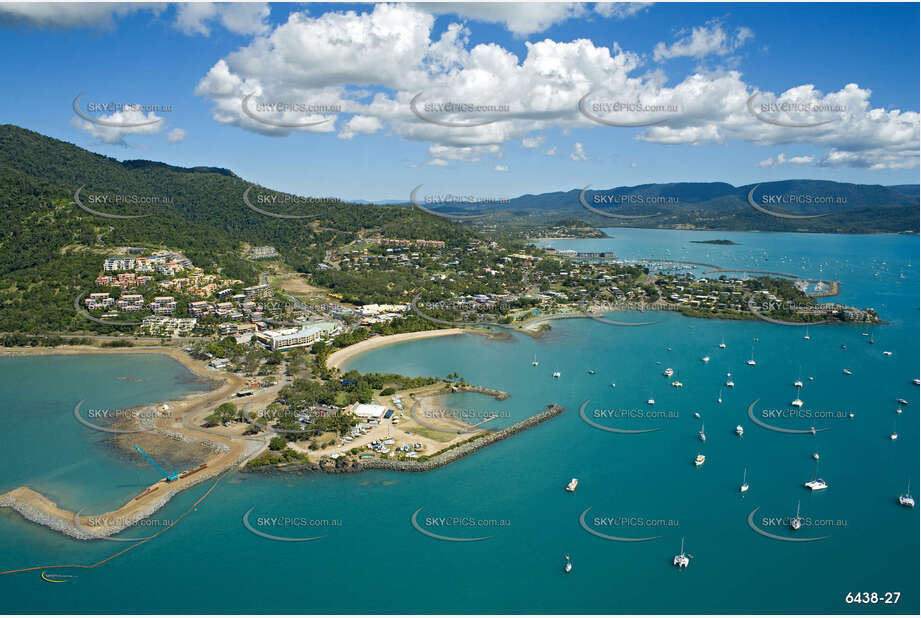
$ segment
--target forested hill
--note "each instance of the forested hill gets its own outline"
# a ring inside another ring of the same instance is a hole
[[[91,287],[107,248],[127,246],[155,247],[180,250],[196,264],[208,268],[218,265],[225,276],[256,283],[256,267],[241,257],[244,245],[274,245],[292,268],[311,273],[329,249],[353,241],[361,231],[397,238],[422,238],[446,241],[450,245],[462,245],[476,236],[461,225],[413,208],[343,203],[337,200],[288,196],[249,183],[228,170],[208,167],[182,168],[149,161],[118,161],[13,125],[0,125],[0,211],[3,221],[0,242],[0,330],[71,330],[74,324],[73,297]],[[244,203],[243,194],[250,186],[250,204],[276,214],[305,215],[311,219],[282,219],[255,212]],[[134,219],[109,218],[90,213],[74,204],[75,192],[81,188],[81,203],[92,210],[117,215],[149,215]],[[259,196],[277,195],[280,201],[272,206],[256,201]],[[32,324],[33,307],[43,307],[42,323]],[[111,203],[117,197],[139,199],[139,203]]]

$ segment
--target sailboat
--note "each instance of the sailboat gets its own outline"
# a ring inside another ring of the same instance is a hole
[[[749,484],[747,481],[747,468],[745,468],[743,474],[743,481],[739,489],[740,492],[743,493],[747,492],[749,488]]]
[[[572,568],[572,563],[569,555],[566,555],[565,558],[566,562],[564,568],[564,572],[567,573],[571,572]]]
[[[558,370],[557,370],[553,372],[552,377],[555,378],[559,378],[561,375],[560,371]]]
[[[700,441],[704,442],[706,441],[706,437],[704,429],[704,423],[702,423],[698,435],[698,437]]]
[[[800,369],[798,374],[798,378],[795,380],[794,385],[795,387],[799,388],[803,387],[803,383],[801,377],[802,373],[801,369],[801,365],[800,364]]]
[[[826,489],[828,487],[826,482],[822,479],[817,476],[818,472],[818,461],[817,461],[814,474],[812,480],[805,482],[803,486],[813,491],[822,490]]]
[[[530,365],[535,367],[539,365],[539,360],[538,362],[537,357],[535,353],[534,358],[531,363],[532,364]]]
[[[690,556],[685,554],[684,549],[684,537],[682,537],[680,553],[673,558],[673,564],[680,569],[689,566]]]
[[[720,343],[719,346],[720,349],[724,349],[727,347],[725,343],[725,339],[723,338]]]
[[[739,437],[742,437],[744,433],[744,429],[741,425],[737,425],[735,432]]]
[[[803,337],[804,340],[810,340],[811,338],[809,334],[809,330],[807,325],[805,334]]]
[[[890,440],[895,440],[898,438],[897,427],[895,422],[894,425],[893,431],[890,436]]]
[[[722,398],[722,389],[720,389],[720,390],[717,401],[719,402],[717,403],[722,403],[723,399]]]
[[[754,346],[752,346],[752,350],[751,357],[747,362],[747,365],[752,366],[756,365],[756,361],[754,359]]]
[[[800,387],[797,387],[797,395],[795,399],[791,402],[791,405],[795,407],[801,407],[805,404],[804,403],[799,397]]]
[[[800,529],[802,524],[802,520],[800,516],[800,503],[798,500],[796,514],[794,518],[790,521],[790,526],[792,530],[796,531]]]
[[[914,508],[915,504],[914,498],[910,495],[910,480],[908,486],[906,493],[899,496],[899,504],[910,508]]]

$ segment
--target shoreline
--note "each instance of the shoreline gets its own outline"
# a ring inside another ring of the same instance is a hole
[[[194,469],[173,482],[158,481],[117,508],[105,513],[90,515],[77,514],[57,504],[52,500],[27,486],[20,486],[0,495],[0,507],[11,508],[27,520],[80,540],[93,540],[116,534],[149,517],[169,502],[174,496],[239,464],[264,448],[261,440],[230,436],[188,425],[189,417],[202,415],[228,399],[246,383],[246,378],[226,373],[216,374],[206,371],[206,362],[193,359],[176,347],[154,346],[141,346],[130,348],[102,349],[83,345],[54,348],[35,348],[9,349],[8,357],[99,354],[164,354],[180,362],[193,374],[211,382],[212,388],[174,400],[154,402],[145,405],[160,407],[165,404],[169,407],[169,415],[156,417],[154,432],[159,433],[171,432],[193,442],[199,442],[212,448],[212,453],[203,466]]]
[[[342,366],[352,360],[357,356],[369,351],[394,344],[431,338],[474,333],[478,332],[467,328],[452,328],[448,329],[442,329],[410,332],[391,335],[378,336],[370,338],[334,352],[327,357],[326,364],[328,368],[341,370]]]

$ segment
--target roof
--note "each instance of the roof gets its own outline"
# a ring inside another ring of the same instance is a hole
[[[383,417],[387,409],[385,406],[374,404],[358,404],[353,411],[355,415],[364,418],[375,418],[379,419]]]

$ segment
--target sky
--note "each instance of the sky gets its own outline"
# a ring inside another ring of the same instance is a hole
[[[0,5],[0,73],[6,94],[0,101],[0,122],[18,125],[119,160],[150,159],[175,165],[226,167],[248,181],[295,194],[375,201],[408,199],[413,188],[490,199],[593,186],[599,188],[660,182],[726,182],[737,185],[793,178],[890,185],[919,182],[919,4],[611,3],[497,4],[430,3],[386,4],[212,4],[4,3]]]

